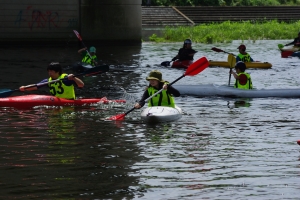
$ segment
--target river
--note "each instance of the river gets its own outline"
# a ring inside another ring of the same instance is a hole
[[[122,113],[132,108],[134,101],[140,98],[147,83],[145,79],[150,71],[156,69],[162,71],[164,80],[173,81],[185,72],[181,69],[174,69],[160,66],[160,62],[172,60],[183,43],[145,43],[138,47],[113,47],[97,48],[97,55],[103,62],[114,66],[119,69],[97,76],[81,78],[85,83],[85,88],[77,91],[77,97],[101,97],[105,96],[109,99],[125,99],[129,101],[124,105],[98,105],[87,107],[66,107],[62,108],[38,107],[28,110],[19,110],[11,108],[0,108],[0,144],[1,148],[0,179],[0,199],[162,199],[166,200],[189,199],[251,199],[268,200],[299,199],[300,151],[296,141],[299,140],[300,102],[299,98],[262,98],[248,99],[247,104],[238,106],[233,104],[240,99],[215,97],[200,98],[189,96],[183,96],[175,98],[176,104],[184,110],[183,118],[175,122],[153,125],[147,125],[139,119],[140,110],[135,111],[126,116],[124,121],[111,121],[103,120],[107,117]],[[0,49],[1,63],[0,88],[15,89],[22,85],[35,83],[47,77],[46,67],[50,62],[59,61],[66,68],[79,59],[77,48],[67,45],[63,47],[9,47]],[[299,57],[282,59],[276,45],[280,43],[284,44],[290,41],[264,41],[245,41],[248,51],[255,60],[272,63],[272,69],[249,69],[255,87],[259,89],[288,88],[300,88],[299,76],[300,70]],[[186,76],[175,84],[220,84],[228,84],[229,69],[215,67],[206,69],[196,76]],[[198,51],[194,59],[205,56],[210,60],[227,60],[227,53],[215,53],[211,48],[216,47],[237,54],[237,48],[242,41],[235,41],[229,44],[193,44],[193,48]],[[46,94],[45,90],[41,90],[29,93]],[[22,95],[16,92],[12,95]]]

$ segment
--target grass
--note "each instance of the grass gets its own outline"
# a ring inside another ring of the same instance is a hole
[[[268,21],[255,21],[233,22],[228,21],[221,23],[217,23],[203,24],[191,27],[192,26],[178,27],[177,28],[171,27],[166,27],[163,31],[163,36],[159,37],[154,34],[148,38],[150,41],[159,42],[180,42],[188,38],[192,39],[193,42],[210,44],[215,43],[229,43],[235,40],[253,40],[254,42],[257,40],[272,40],[289,39],[297,37],[298,35],[300,24],[300,20],[288,23],[284,22],[279,22],[276,20]]]

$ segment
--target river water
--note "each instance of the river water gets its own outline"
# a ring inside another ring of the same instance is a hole
[[[143,43],[141,47],[113,47],[97,48],[98,57],[105,63],[115,66],[118,70],[92,77],[82,77],[85,83],[85,88],[77,91],[77,97],[101,97],[105,96],[109,99],[125,99],[129,102],[124,105],[96,105],[88,107],[66,107],[62,108],[38,107],[28,110],[18,110],[11,108],[0,108],[0,143],[1,160],[0,199],[172,199],[257,199],[266,200],[299,199],[300,153],[296,141],[299,140],[300,100],[296,98],[264,98],[248,99],[246,105],[234,105],[238,99],[215,97],[200,98],[188,96],[176,97],[176,102],[184,111],[183,118],[176,122],[153,125],[144,124],[139,118],[140,110],[135,111],[126,116],[125,120],[118,122],[102,120],[107,117],[122,113],[132,108],[134,101],[140,98],[147,83],[145,78],[151,70],[156,69],[162,71],[164,80],[173,81],[185,72],[181,69],[174,69],[160,66],[160,62],[172,60],[182,43]],[[77,48],[66,45],[66,47],[16,47],[0,48],[1,62],[0,88],[16,89],[20,86],[35,83],[47,77],[46,66],[53,61],[60,61],[65,68],[79,59]],[[282,59],[276,45],[290,41],[245,41],[248,51],[255,60],[273,63],[272,69],[249,69],[255,88],[299,88],[299,76],[300,70],[299,57]],[[208,68],[194,77],[186,76],[175,84],[228,84],[229,68]],[[210,60],[227,60],[227,53],[215,53],[211,48],[216,47],[237,54],[237,48],[242,41],[235,41],[229,44],[208,45],[202,44],[193,44],[193,48],[198,51],[194,59],[205,56]],[[46,94],[42,89],[31,93]],[[17,92],[12,95],[22,95]]]

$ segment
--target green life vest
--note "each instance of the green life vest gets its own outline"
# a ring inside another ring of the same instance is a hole
[[[251,62],[251,58],[249,54],[247,53],[248,54],[243,55],[245,54],[238,54],[238,58],[239,57],[241,61],[246,62]]]
[[[168,93],[167,90],[162,90],[162,92],[158,94],[149,100],[148,105],[148,107],[157,106],[162,106],[175,107],[175,103],[174,99],[171,94]],[[148,92],[149,96],[151,96],[157,92],[158,90],[153,87],[149,86],[148,88]]]
[[[246,89],[253,89],[252,84],[251,78],[250,74],[243,72],[242,72],[238,74],[239,78],[240,79],[236,79],[234,86],[234,88],[244,89],[248,90]]]
[[[68,86],[65,85],[62,80],[60,81],[48,84],[50,89],[50,93],[54,96],[61,98],[68,99],[75,99],[75,96],[74,85]],[[67,74],[62,74],[57,78],[59,79],[63,79]],[[52,81],[52,80],[51,76],[48,81]]]
[[[83,63],[89,64],[93,66],[94,66],[94,62],[93,64],[92,60],[95,60],[97,59],[97,56],[95,55],[92,56],[90,57],[88,53],[86,53],[82,60]],[[92,57],[92,59],[91,58]]]

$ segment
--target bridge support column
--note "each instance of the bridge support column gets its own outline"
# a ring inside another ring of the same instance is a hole
[[[80,31],[84,38],[100,45],[115,44],[121,45],[122,44],[141,44],[142,33],[141,4],[141,0],[80,0],[80,7],[79,11],[80,19]]]

